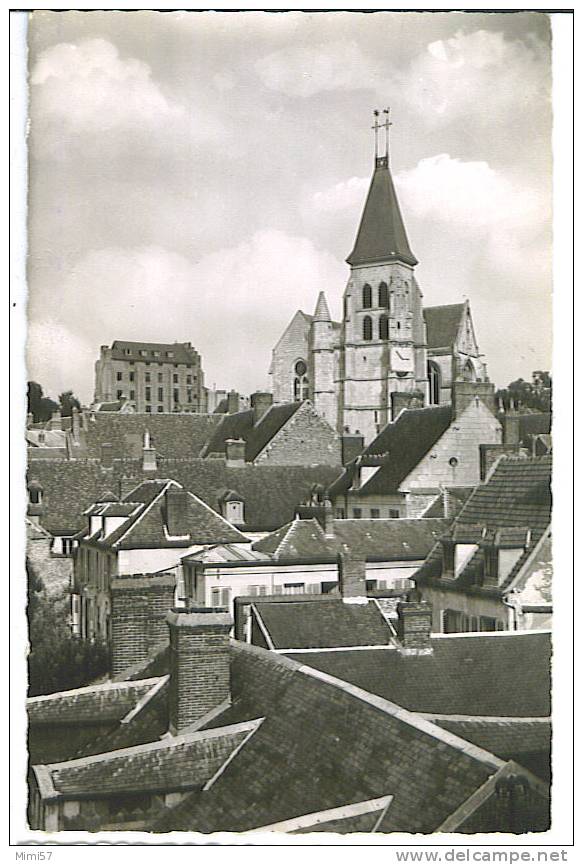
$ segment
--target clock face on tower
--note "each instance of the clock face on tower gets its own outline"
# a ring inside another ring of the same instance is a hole
[[[400,346],[391,348],[391,369],[398,372],[403,370],[403,372],[412,370],[413,366],[412,361],[412,348],[409,346]]]

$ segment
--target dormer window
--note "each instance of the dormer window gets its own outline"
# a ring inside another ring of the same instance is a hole
[[[242,501],[227,501],[227,512],[226,517],[232,524],[242,524],[244,521],[244,505]]]

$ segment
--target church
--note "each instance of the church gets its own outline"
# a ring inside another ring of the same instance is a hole
[[[390,170],[387,117],[385,126],[386,146],[384,155],[375,154],[374,170],[353,248],[347,259],[350,273],[343,300],[343,317],[341,322],[332,321],[325,293],[320,291],[313,316],[298,310],[273,350],[270,371],[274,404],[309,399],[317,412],[340,433],[361,433],[368,444],[405,407],[413,408],[451,403],[453,384],[457,381],[488,382],[487,370],[479,350],[468,301],[445,306],[423,307],[423,296],[415,275],[417,260],[410,246]],[[375,139],[380,128],[375,121]]]

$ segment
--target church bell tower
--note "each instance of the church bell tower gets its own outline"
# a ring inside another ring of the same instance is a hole
[[[391,394],[400,391],[420,391],[423,400],[426,395],[427,384],[425,338],[421,293],[415,278],[416,259],[410,247],[391,174],[389,154],[390,109],[385,109],[385,123],[379,124],[379,111],[374,112],[375,160],[372,178],[353,249],[347,259],[351,272],[345,292],[340,360],[340,414],[342,428],[353,433],[358,430],[369,442],[391,419]],[[379,133],[384,130],[385,154],[379,155]]]

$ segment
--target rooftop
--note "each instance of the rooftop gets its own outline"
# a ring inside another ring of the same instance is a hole
[[[227,439],[242,439],[246,442],[245,455],[246,462],[253,462],[266,446],[299,409],[302,404],[300,401],[286,404],[272,405],[259,420],[258,424],[254,424],[254,414],[252,409],[224,415],[220,424],[216,429],[203,451],[203,457],[213,453],[225,453]]]
[[[453,411],[450,405],[418,409],[404,409],[394,422],[387,424],[379,434],[367,447],[361,456],[348,465],[343,473],[330,487],[330,495],[334,497],[348,491],[351,487],[360,463],[367,465],[367,458],[374,458],[378,469],[369,480],[362,484],[359,491],[363,494],[386,494],[398,492],[401,484],[450,426],[453,416]]]
[[[427,338],[427,347],[431,349],[451,347],[455,343],[463,315],[466,307],[466,303],[426,307],[423,313],[426,326]]]

